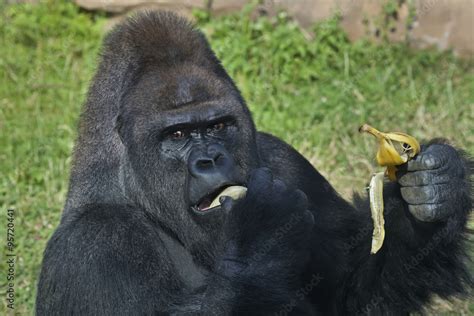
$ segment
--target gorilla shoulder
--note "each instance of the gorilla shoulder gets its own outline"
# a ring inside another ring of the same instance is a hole
[[[53,248],[61,250],[61,256],[68,258],[67,253],[71,256],[77,255],[76,264],[85,263],[84,259],[86,256],[89,264],[93,258],[102,259],[124,258],[128,257],[145,256],[147,252],[153,252],[153,245],[157,245],[160,239],[157,233],[156,225],[144,211],[131,206],[114,204],[89,204],[75,211],[73,215],[64,219],[53,236],[51,242],[46,251]],[[64,248],[58,247],[57,243],[65,243]],[[139,243],[141,247],[136,247]]]
[[[50,240],[44,254],[44,261],[49,263],[42,266],[41,276],[38,286],[42,291],[38,291],[36,311],[38,315],[64,315],[71,311],[83,315],[96,315],[99,310],[107,311],[110,315],[133,315],[139,309],[149,315],[155,310],[149,303],[161,300],[162,269],[167,269],[160,250],[163,246],[156,229],[143,212],[132,207],[117,205],[96,204],[85,206],[63,221]]]

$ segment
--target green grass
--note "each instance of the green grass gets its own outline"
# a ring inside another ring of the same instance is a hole
[[[472,61],[458,60],[450,54],[431,51],[415,52],[403,44],[378,46],[366,41],[350,43],[335,19],[316,26],[311,40],[283,12],[274,18],[251,20],[247,11],[229,16],[210,18],[201,12],[197,14],[198,22],[207,35],[214,49],[246,98],[259,129],[276,134],[296,147],[347,197],[354,188],[361,191],[376,167],[373,160],[375,143],[372,138],[358,134],[358,125],[367,122],[383,130],[402,130],[422,139],[443,136],[474,154],[474,65]],[[105,24],[105,17],[81,12],[71,4],[50,1],[36,6],[26,5],[8,6],[0,11],[0,208],[0,236],[5,236],[7,206],[15,209],[16,243],[16,314],[33,314],[36,283],[44,246],[58,223],[67,190],[71,151],[76,134],[77,118],[95,67]],[[6,261],[1,259],[0,289],[5,290]],[[474,312],[474,305],[463,302],[453,308],[462,308],[465,313]],[[0,315],[5,309],[5,294],[1,292]],[[5,253],[2,240],[2,259]]]

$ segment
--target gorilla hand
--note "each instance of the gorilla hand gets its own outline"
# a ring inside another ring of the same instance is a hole
[[[401,186],[401,194],[403,198],[408,204],[409,210],[414,217],[421,221],[428,222],[433,222],[445,220],[460,208],[459,203],[469,196],[469,181],[467,181],[467,164],[456,150],[451,146],[444,144],[434,143],[424,148],[415,158],[404,165],[398,174],[398,181]]]
[[[233,203],[231,199],[223,200],[223,208],[230,212],[227,224],[228,239],[221,264],[224,268],[226,274],[238,272],[239,276],[247,276],[261,279],[270,275],[283,281],[289,276],[291,271],[299,271],[308,258],[309,254],[307,247],[314,221],[313,215],[308,210],[308,203],[306,195],[301,190],[290,190],[282,181],[273,179],[270,169],[262,168],[252,172],[248,184],[248,189],[246,197]]]

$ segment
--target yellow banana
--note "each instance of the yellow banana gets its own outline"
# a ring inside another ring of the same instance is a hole
[[[408,134],[397,132],[384,133],[379,131],[368,124],[365,124],[359,128],[359,132],[366,132],[371,134],[377,138],[379,142],[378,151],[376,157],[377,163],[381,166],[387,166],[387,174],[392,181],[396,180],[395,172],[397,171],[396,166],[403,164],[414,157],[414,156],[420,152],[420,146],[417,140]]]
[[[367,124],[365,124],[359,128],[359,132],[366,132],[371,134],[377,138],[379,142],[379,146],[376,156],[377,163],[381,166],[387,167],[385,174],[390,180],[395,181],[396,177],[397,166],[405,163],[414,157],[420,152],[420,146],[417,140],[408,134],[396,132],[385,133],[380,131]],[[372,238],[371,254],[374,254],[382,247],[385,234],[383,212],[384,208],[383,195],[383,185],[384,173],[377,173],[372,178],[369,187],[369,196],[371,213],[374,224],[374,228]]]

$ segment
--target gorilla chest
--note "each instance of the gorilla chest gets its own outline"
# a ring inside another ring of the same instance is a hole
[[[199,288],[205,284],[205,270],[195,264],[191,255],[180,243],[165,233],[160,230],[159,235],[163,242],[167,257],[163,259],[166,260],[168,265],[170,265],[175,276],[174,277],[184,284],[186,288],[191,289]]]

